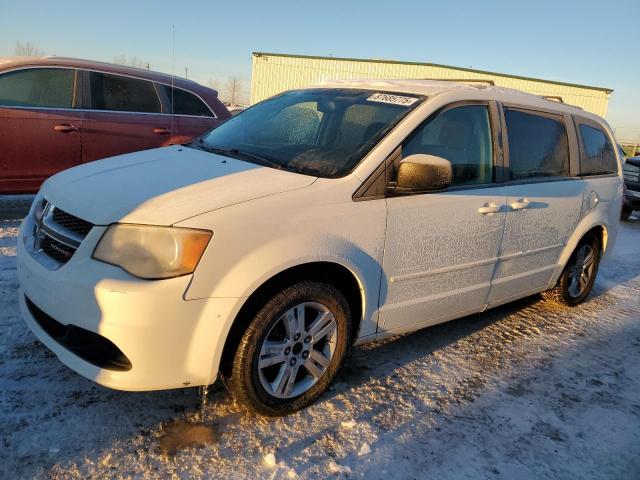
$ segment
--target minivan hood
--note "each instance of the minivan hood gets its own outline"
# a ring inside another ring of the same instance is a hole
[[[307,186],[314,182],[317,178],[266,167],[183,146],[172,146],[128,154],[94,162],[64,171],[47,180],[41,190],[47,200],[57,207],[83,219],[98,225],[105,225],[115,222],[168,225],[202,213],[238,203]]]

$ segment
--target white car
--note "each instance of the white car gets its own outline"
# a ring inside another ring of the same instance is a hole
[[[571,306],[581,303],[591,291],[601,257],[612,248],[617,235],[623,192],[621,169],[611,130],[603,119],[574,107],[508,89],[441,81],[342,81],[284,93],[249,108],[192,143],[120,156],[67,170],[46,181],[21,227],[18,251],[19,303],[28,326],[67,366],[97,383],[121,390],[148,390],[207,385],[224,376],[238,402],[264,415],[283,415],[309,405],[330,386],[352,345],[420,329],[541,292],[547,297]]]

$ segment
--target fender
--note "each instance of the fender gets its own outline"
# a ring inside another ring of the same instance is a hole
[[[564,248],[557,262],[557,266],[548,286],[551,288],[556,284],[569,259],[575,250],[578,244],[589,231],[595,228],[602,228],[602,254],[605,255],[612,249],[615,244],[619,227],[619,212],[621,207],[622,197],[621,189],[615,188],[615,192],[607,198],[601,198],[595,207],[590,208],[589,203],[589,196],[592,190],[590,190],[588,183],[584,191],[584,197],[581,218]],[[601,187],[597,189],[601,193],[604,189]],[[617,185],[619,179],[613,178]],[[611,219],[616,219],[612,222],[611,223]]]
[[[214,231],[213,237],[198,266],[185,296],[186,300],[209,298],[247,298],[269,279],[281,272],[297,265],[315,262],[329,262],[339,264],[352,272],[360,284],[366,304],[363,309],[365,321],[377,309],[386,224],[386,203],[384,199],[353,203],[350,196],[345,199],[334,199],[330,188],[323,188],[322,182],[317,182],[309,187],[239,204],[204,214],[179,224],[183,226],[197,225]],[[366,324],[362,332],[375,333],[376,325]]]

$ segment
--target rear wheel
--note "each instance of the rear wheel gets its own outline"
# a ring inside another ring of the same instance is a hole
[[[302,409],[313,402],[327,390],[344,361],[350,344],[351,322],[349,307],[343,295],[333,286],[322,283],[305,281],[287,288],[276,295],[261,308],[242,338],[235,356],[229,385],[235,399],[254,412],[270,416],[280,416]]]
[[[621,220],[624,221],[628,221],[633,211],[631,207],[626,205],[622,207],[621,214]]]
[[[555,287],[542,293],[545,299],[552,300],[565,305],[571,306],[575,306],[583,302],[591,291],[596,277],[600,259],[600,243],[594,234],[590,234],[584,237],[576,248],[558,281]]]

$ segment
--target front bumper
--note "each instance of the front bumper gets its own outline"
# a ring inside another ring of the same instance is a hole
[[[64,364],[85,377],[107,387],[130,391],[155,390],[213,383],[217,375],[218,363],[229,323],[238,307],[239,299],[215,299],[183,300],[192,276],[156,281],[147,281],[134,278],[119,268],[90,259],[91,253],[104,228],[95,227],[84,240],[70,261],[57,270],[49,270],[35,260],[25,245],[29,245],[30,221],[25,219],[18,240],[17,265],[19,284],[19,303],[22,315],[31,330]],[[115,345],[131,363],[129,370],[103,368],[82,358],[64,346],[42,327],[27,304],[27,298],[42,312],[63,325],[72,325],[99,335]]]

